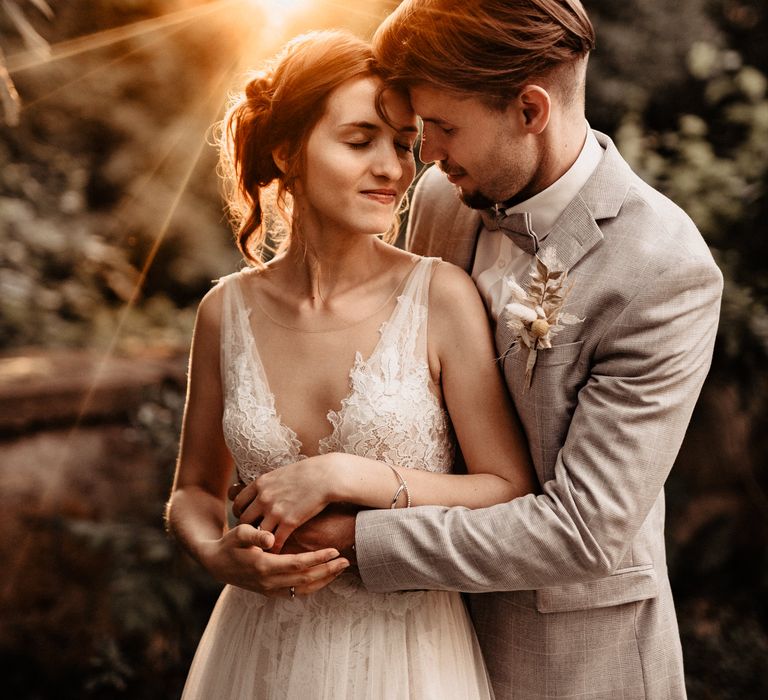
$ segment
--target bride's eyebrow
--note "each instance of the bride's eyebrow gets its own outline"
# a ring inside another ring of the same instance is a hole
[[[380,131],[380,126],[376,124],[370,122],[364,121],[358,121],[356,122],[351,122],[345,123],[340,125],[339,129],[351,128],[355,128],[363,130],[374,131]]]
[[[365,121],[360,121],[356,122],[350,122],[340,125],[339,129],[354,128],[369,131],[377,132],[381,130],[380,125]],[[418,134],[419,131],[417,126],[413,125],[406,125],[397,129],[397,133]]]

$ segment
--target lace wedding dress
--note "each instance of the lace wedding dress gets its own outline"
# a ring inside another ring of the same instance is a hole
[[[185,688],[182,700],[315,700],[400,700],[463,700],[492,697],[475,635],[458,592],[418,591],[382,594],[367,592],[356,574],[344,573],[327,587],[311,595],[290,600],[270,598],[232,586],[225,586],[198,648]],[[382,325],[378,343],[368,360],[358,353],[350,374],[350,392],[338,410],[327,414],[333,432],[319,444],[319,453],[348,452],[404,467],[446,472],[452,463],[451,429],[447,415],[431,388],[426,356],[427,298],[434,258],[417,261],[406,281],[389,320]],[[224,394],[223,432],[241,479],[247,482],[262,473],[305,457],[295,432],[281,422],[256,346],[238,273],[222,279],[221,365]]]

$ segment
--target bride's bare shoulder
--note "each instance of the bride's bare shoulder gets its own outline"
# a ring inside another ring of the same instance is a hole
[[[470,331],[487,325],[487,317],[484,305],[472,279],[464,270],[448,262],[441,261],[435,265],[429,292],[429,309],[431,326],[437,331],[446,333],[449,338],[459,329]]]
[[[220,323],[226,288],[234,284],[240,284],[244,277],[253,273],[249,269],[245,269],[227,275],[218,279],[203,297],[198,305],[197,318],[197,325],[213,326],[218,327]]]
[[[471,277],[461,268],[451,263],[441,260],[435,264],[430,285],[430,304],[450,304],[460,302],[468,302],[473,304],[480,301],[479,294]]]

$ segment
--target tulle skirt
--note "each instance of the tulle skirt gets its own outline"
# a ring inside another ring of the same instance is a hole
[[[459,593],[426,591],[379,594],[367,592],[355,575],[345,574],[330,586],[310,596],[290,600],[269,598],[234,587],[224,587],[198,648],[182,696],[184,700],[469,700],[493,698],[477,640]]]

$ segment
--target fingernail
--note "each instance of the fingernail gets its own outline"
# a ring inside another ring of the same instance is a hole
[[[326,561],[330,561],[337,558],[340,554],[337,550],[333,549],[332,551],[331,549],[327,557]]]

